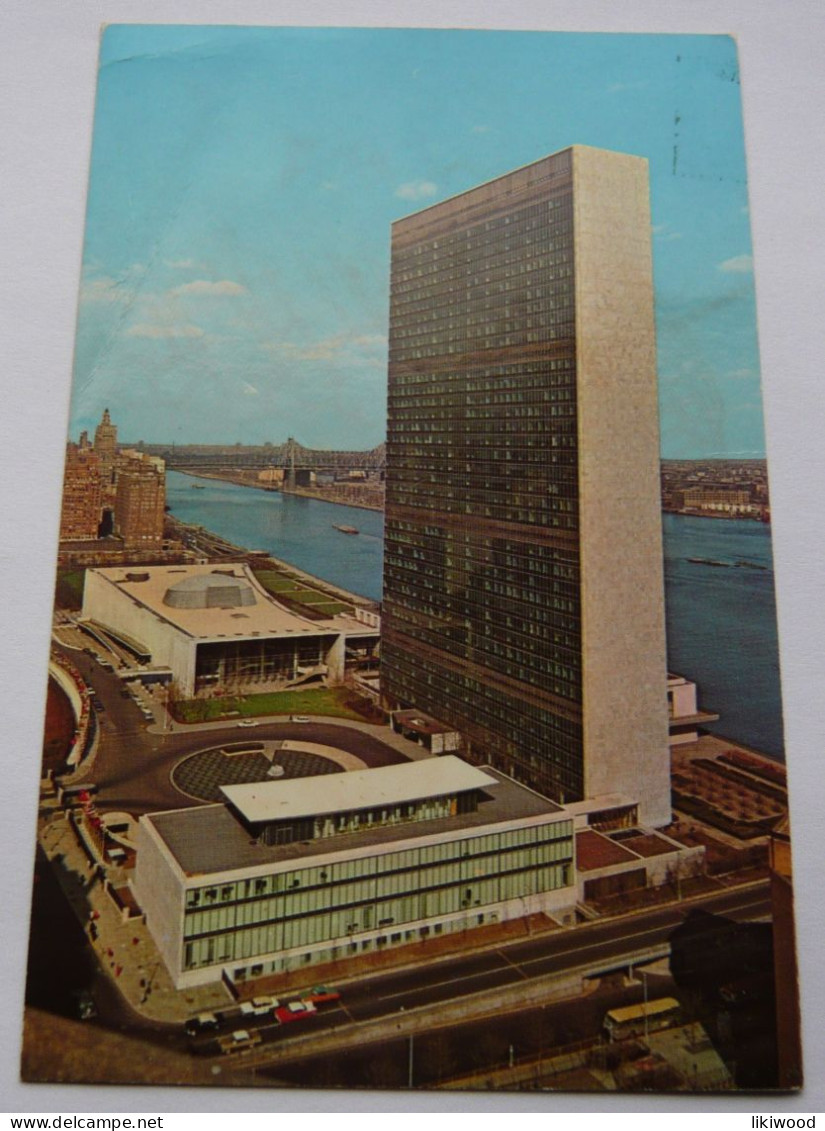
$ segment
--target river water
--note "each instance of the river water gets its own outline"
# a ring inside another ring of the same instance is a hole
[[[710,729],[781,759],[783,743],[770,527],[753,521],[721,520],[664,514],[665,581],[669,668],[699,682],[702,706],[720,712],[720,722]],[[381,599],[383,554],[383,514],[376,512],[168,472],[167,501],[173,514],[182,521],[201,525],[232,542],[250,549],[259,549],[352,592],[377,600]],[[730,563],[727,567],[691,563],[688,558],[702,558]],[[335,523],[357,527],[359,536],[349,536],[335,529]],[[735,566],[737,560],[765,567]]]

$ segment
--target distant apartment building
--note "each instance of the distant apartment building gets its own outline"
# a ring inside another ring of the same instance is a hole
[[[95,432],[94,446],[89,445],[87,433],[83,431],[79,444],[70,443],[67,447],[60,540],[64,544],[80,541],[100,541],[96,551],[104,553],[154,554],[162,549],[164,529],[166,494],[165,464],[163,460],[136,450],[117,451],[117,430],[106,408]],[[64,546],[65,552],[78,552],[77,546],[72,550]]]
[[[101,469],[99,456],[85,441],[85,433],[80,444],[68,443],[66,451],[59,541],[88,541],[97,539],[101,520]]]
[[[749,515],[759,509],[752,500],[750,491],[743,489],[702,486],[687,488],[673,493],[674,501],[679,509],[706,511],[736,515]]]
[[[161,546],[163,539],[165,508],[165,464],[161,459],[130,450],[120,454],[116,461],[116,488],[114,512],[114,532],[121,537],[126,549],[146,549]]]
[[[611,795],[609,820],[660,826],[671,818],[659,478],[659,450],[648,178],[644,159],[576,145],[394,223],[392,240],[382,691],[390,706],[415,707],[461,733],[469,757],[490,763],[561,803]]]

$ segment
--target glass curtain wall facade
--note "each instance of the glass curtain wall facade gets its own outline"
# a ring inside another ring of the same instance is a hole
[[[382,614],[382,693],[390,706],[413,706],[462,733],[471,760],[485,760],[561,803],[612,794],[639,801],[639,815],[647,823],[670,820],[656,378],[647,163],[636,157],[575,146],[394,223],[392,235],[384,598]]]
[[[312,963],[364,949],[409,941],[407,927],[427,932],[474,925],[497,905],[561,889],[573,883],[573,822],[559,821],[536,826],[498,831],[466,839],[426,845],[407,845],[402,850],[195,887],[186,891],[183,930],[183,971],[306,948],[299,961]],[[328,953],[331,946],[342,948],[335,956]]]
[[[544,176],[513,182],[511,193],[490,185],[395,225],[392,256],[386,542],[383,620],[383,689],[391,700],[419,705],[455,728],[507,772],[561,801],[584,797],[582,742],[582,651],[579,558],[572,159],[568,151],[545,161]]]

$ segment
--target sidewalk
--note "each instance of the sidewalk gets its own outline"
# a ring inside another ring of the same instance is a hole
[[[38,838],[57,878],[80,922],[104,972],[108,975],[127,1003],[137,1012],[155,1022],[180,1023],[195,1012],[227,1007],[233,1000],[222,982],[181,992],[175,989],[146,926],[139,916],[125,921],[100,877],[99,869],[80,842],[67,815],[58,810],[42,822]],[[126,872],[108,865],[107,872],[114,887],[126,886]]]

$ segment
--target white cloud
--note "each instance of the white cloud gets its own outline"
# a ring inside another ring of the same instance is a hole
[[[484,124],[480,125],[477,125],[472,128],[471,132],[475,134],[484,134],[490,132],[491,126]]]
[[[654,236],[661,242],[671,242],[677,240],[682,239],[682,232],[677,232],[669,231],[669,224],[666,223],[652,226],[651,231]]]
[[[431,181],[421,180],[406,182],[400,185],[395,192],[395,196],[407,200],[417,200],[429,198],[435,196],[437,192],[437,185]]]
[[[154,339],[203,338],[203,330],[192,324],[172,325],[167,325],[147,323],[138,323],[131,326],[126,332],[126,336]]]
[[[177,260],[164,260],[165,265],[170,268],[177,269],[190,269],[194,268],[198,265],[196,261],[192,259],[181,259]]]
[[[718,265],[718,270],[725,273],[750,273],[753,269],[753,260],[751,255],[741,255],[724,261]]]
[[[290,360],[303,361],[335,361],[342,364],[357,364],[371,366],[384,364],[387,339],[386,335],[378,334],[355,335],[348,333],[342,333],[315,342],[301,343],[286,341],[272,341],[263,343],[264,349]]]
[[[103,276],[86,280],[82,283],[80,293],[80,303],[85,304],[97,303],[114,304],[127,302],[134,296],[134,292],[122,282],[107,276]]]
[[[145,269],[140,263],[130,266],[118,279],[108,275],[99,275],[82,280],[79,297],[82,304],[116,304],[132,302],[138,295],[138,288]]]
[[[236,282],[229,280],[214,281],[204,280],[196,280],[171,289],[169,293],[174,296],[189,295],[220,296],[230,296],[248,293],[247,288]]]

